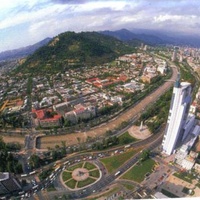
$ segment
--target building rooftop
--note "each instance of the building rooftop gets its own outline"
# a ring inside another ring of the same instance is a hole
[[[0,181],[1,181],[5,180],[9,178],[9,173],[7,172],[3,172],[5,173],[0,172]]]

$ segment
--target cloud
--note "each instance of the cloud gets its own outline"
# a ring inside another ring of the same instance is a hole
[[[198,33],[200,30],[199,24],[200,18],[200,6],[198,1],[192,0],[181,0],[177,1],[171,0],[121,0],[116,1],[114,0],[22,0],[8,0],[4,3],[0,4],[0,29],[3,33],[7,32],[8,33],[0,36],[4,38],[15,37],[16,33],[21,35],[32,43],[37,40],[41,40],[46,37],[51,36],[51,37],[65,31],[93,31],[109,29],[110,30],[115,30],[123,28],[132,29],[137,28],[158,29],[188,32],[194,32]],[[6,41],[3,46],[0,47],[6,49],[9,41]],[[23,26],[23,29],[19,28]]]
[[[69,10],[71,8],[64,6],[55,5],[53,6],[43,7],[39,9],[31,11],[25,10],[21,11],[23,12],[19,12],[14,16],[9,16],[5,19],[0,22],[0,29],[8,28],[14,26],[21,25],[19,24],[27,23],[31,24],[33,22],[37,21],[41,21],[41,22],[47,18],[51,17],[55,17],[59,14],[63,12],[67,9]]]
[[[82,4],[88,2],[88,0],[52,0],[53,3],[64,4]]]

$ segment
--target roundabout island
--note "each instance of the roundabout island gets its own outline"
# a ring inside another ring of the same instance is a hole
[[[101,172],[98,167],[94,164],[90,162],[86,161],[87,162],[82,162],[72,166],[66,168],[61,174],[62,182],[66,188],[67,187],[70,190],[75,190],[84,188],[92,184],[93,184],[99,180],[101,176]]]

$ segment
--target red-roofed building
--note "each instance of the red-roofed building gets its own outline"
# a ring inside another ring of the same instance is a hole
[[[61,126],[62,124],[61,116],[62,118],[62,116],[58,114],[52,114],[52,110],[48,109],[49,110],[45,109],[40,109],[42,110],[32,110],[32,114],[33,112],[36,116],[36,124],[40,125],[42,127],[54,127]]]
[[[89,78],[91,79],[87,79],[86,82],[90,84],[93,84],[95,82],[99,82],[101,80],[98,78]]]
[[[122,75],[117,78],[119,81],[126,82],[128,78],[126,75]]]
[[[95,82],[93,85],[99,88],[102,88],[102,84],[98,82]]]

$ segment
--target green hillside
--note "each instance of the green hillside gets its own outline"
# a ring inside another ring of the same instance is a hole
[[[134,48],[129,46],[122,42],[110,36],[106,36],[96,32],[85,32],[77,33],[71,32],[67,32],[59,35],[51,40],[48,45],[44,46],[39,49],[33,54],[27,58],[26,62],[20,66],[17,70],[21,72],[37,74],[42,72],[53,73],[59,71],[65,70],[72,67],[92,66],[105,63],[110,61],[123,54],[133,52]]]

